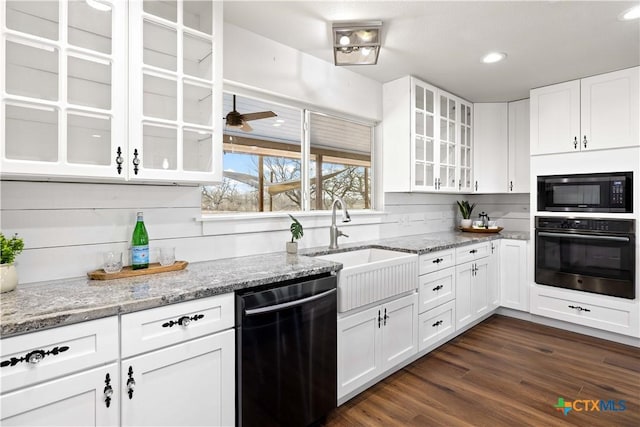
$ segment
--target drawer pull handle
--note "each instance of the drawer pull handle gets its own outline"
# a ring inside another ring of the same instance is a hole
[[[443,288],[445,286],[441,285],[438,285],[436,286],[431,290],[436,291],[437,291]]]
[[[105,402],[106,407],[109,409],[112,398],[113,393],[113,389],[111,386],[111,379],[109,373],[107,373],[105,379],[105,387],[103,391]]]
[[[133,371],[132,366],[129,366],[128,373],[128,379],[126,384],[127,386],[127,392],[130,400],[132,398],[136,384],[134,379],[133,376]]]
[[[68,350],[69,350],[69,346],[63,346],[59,347],[57,346],[52,349],[47,351],[41,350],[35,350],[28,353],[24,356],[19,358],[12,357],[11,359],[0,362],[0,367],[13,366],[17,365],[19,363],[24,362],[28,363],[32,365],[37,365],[44,358],[49,355],[55,356]]]
[[[436,327],[442,325],[443,323],[443,321],[441,320],[439,320],[433,324],[432,323],[432,327]]]
[[[431,262],[438,264],[439,264],[439,263],[444,261],[444,259],[442,258],[437,258]]]
[[[478,252],[477,249],[472,249],[474,250],[470,250],[469,253],[474,254]]]
[[[584,308],[580,306],[576,306],[570,305],[568,307],[572,309],[575,309],[579,311],[579,312],[586,311],[584,312],[589,312],[592,310]]]
[[[190,317],[188,316],[184,316],[180,317],[177,321],[173,320],[170,320],[170,321],[163,324],[162,327],[172,327],[176,325],[181,325],[179,326],[187,327],[191,322],[192,321],[197,321],[203,318],[204,318],[204,314],[197,314]]]

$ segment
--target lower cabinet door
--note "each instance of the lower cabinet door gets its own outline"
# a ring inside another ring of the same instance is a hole
[[[382,337],[379,331],[382,324],[382,313],[380,305],[372,308],[347,316],[338,319],[338,398],[340,398],[376,377],[381,371],[382,361],[380,351]]]
[[[455,301],[451,301],[419,315],[419,351],[423,351],[427,349],[442,338],[452,335],[455,331]]]
[[[233,329],[200,338],[142,355],[123,360],[121,364],[122,426],[232,426],[235,421],[235,334]]]
[[[382,306],[383,325],[382,326],[382,346],[383,370],[390,368],[402,362],[417,352],[418,343],[417,318],[418,296],[417,292],[410,295],[387,303]]]
[[[5,426],[119,426],[119,384],[117,363],[109,365],[71,375],[15,391],[3,394],[0,398],[0,425]],[[106,387],[110,387],[113,392],[108,401],[105,392],[110,390]]]

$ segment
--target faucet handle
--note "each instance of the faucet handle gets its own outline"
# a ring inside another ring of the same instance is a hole
[[[348,238],[350,236],[346,234],[339,230],[338,234],[339,236],[343,236]]]

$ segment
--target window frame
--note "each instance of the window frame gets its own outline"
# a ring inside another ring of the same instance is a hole
[[[223,92],[256,99],[288,108],[298,109],[301,113],[301,151],[300,155],[301,163],[301,194],[302,202],[298,211],[261,211],[241,212],[219,211],[219,213],[205,213],[201,211],[200,221],[214,221],[218,220],[224,222],[240,217],[244,219],[277,218],[284,216],[288,218],[289,213],[305,217],[323,217],[330,214],[330,210],[323,210],[311,209],[311,184],[310,175],[311,163],[310,118],[311,114],[320,115],[368,127],[370,128],[370,168],[369,209],[350,209],[351,214],[362,215],[380,215],[382,211],[381,206],[377,204],[382,197],[378,198],[381,180],[381,158],[378,154],[376,134],[379,134],[378,128],[379,122],[365,119],[337,111],[331,111],[306,103],[281,97],[275,94],[269,94],[243,87],[225,85]],[[223,157],[225,153],[219,153]]]

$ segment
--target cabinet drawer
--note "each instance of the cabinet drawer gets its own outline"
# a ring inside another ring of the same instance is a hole
[[[114,360],[118,359],[118,321],[116,316],[21,335],[1,340],[2,349],[0,377],[2,385],[1,389],[2,393],[18,388],[48,380],[60,376],[65,375]]]
[[[479,259],[488,256],[490,252],[491,242],[484,242],[482,243],[474,244],[461,247],[456,249],[456,263],[460,264]]]
[[[420,255],[419,260],[419,274],[421,275],[444,269],[455,265],[455,253],[453,249]]]
[[[125,358],[137,354],[185,341],[230,328],[234,326],[234,293],[227,294],[161,307],[128,314],[121,316],[122,344],[122,357]]]
[[[439,340],[455,332],[455,301],[451,301],[419,315],[419,351],[423,351],[431,346]]]
[[[590,295],[569,295],[565,292],[552,290],[548,291],[537,285],[532,292],[531,313],[539,315],[549,317],[582,325],[632,336],[639,336],[637,309],[633,305],[625,302],[613,304],[599,303]]]
[[[446,269],[424,275],[419,277],[419,313],[422,313],[455,298],[455,267],[451,267]]]

